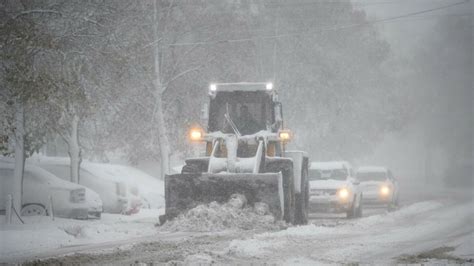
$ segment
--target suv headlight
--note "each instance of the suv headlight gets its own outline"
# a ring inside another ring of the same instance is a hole
[[[75,189],[70,191],[70,202],[74,203],[78,203],[85,202],[85,189],[83,188],[78,188],[80,189]]]
[[[382,185],[380,188],[380,194],[383,196],[388,196],[390,193],[390,187],[386,185]]]
[[[350,193],[348,189],[346,188],[342,188],[338,190],[337,193],[338,198],[343,199],[341,200],[346,200],[349,196]]]

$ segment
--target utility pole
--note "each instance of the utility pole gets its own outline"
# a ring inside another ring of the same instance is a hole
[[[277,45],[278,37],[274,38],[273,55],[273,80],[271,80],[275,83],[276,82],[276,78],[277,66],[276,67],[277,61],[277,49],[278,43]],[[274,28],[274,36],[277,36],[279,31],[279,22],[280,8],[279,6],[277,10],[275,13],[275,17],[273,26]]]

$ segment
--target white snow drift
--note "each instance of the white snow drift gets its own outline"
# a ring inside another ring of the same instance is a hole
[[[268,206],[264,203],[256,203],[253,207],[246,205],[246,201],[245,196],[238,194],[234,194],[227,203],[221,204],[214,202],[207,204],[202,204],[195,207],[180,215],[173,220],[169,221],[162,226],[161,230],[174,231],[190,231],[197,232],[220,231],[231,229],[241,229],[245,230],[256,229],[278,229],[280,225],[269,212]]]
[[[70,247],[117,241],[155,235],[157,232],[155,225],[158,221],[158,216],[163,213],[163,209],[158,210],[152,209],[145,209],[132,216],[126,216],[118,214],[111,214],[103,213],[101,220],[76,220],[57,218],[53,221],[48,216],[38,216],[24,217],[25,224],[5,224],[5,216],[0,216],[0,265],[2,262],[17,261],[20,259],[31,258],[36,255],[42,255],[62,249]]]

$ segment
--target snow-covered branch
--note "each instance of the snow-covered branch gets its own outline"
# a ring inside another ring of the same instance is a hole
[[[198,70],[203,67],[201,66],[203,65],[199,65],[199,66],[194,67],[181,72],[182,73],[179,73],[173,77],[168,81],[164,84],[162,92],[163,93],[168,89],[170,84],[174,82],[174,81],[191,72],[193,72]]]
[[[55,10],[46,10],[36,9],[34,10],[28,10],[20,12],[12,18],[15,19],[19,18],[18,17],[27,15],[36,13],[55,14],[62,16],[62,13]]]
[[[104,25],[98,22],[87,17],[83,17],[84,21],[89,22],[93,24],[97,25],[101,27],[105,27]]]
[[[3,88],[1,91],[0,89],[0,97],[2,97],[6,99],[9,98],[6,92],[5,90],[4,92]]]
[[[176,59],[172,69],[175,71],[181,62],[186,58],[199,47],[202,46],[199,44],[197,44],[195,45],[187,50],[187,51],[180,55],[181,56],[177,59]]]
[[[155,45],[159,43],[162,39],[163,38],[158,38],[147,44],[146,44],[139,49],[137,50],[139,51]]]

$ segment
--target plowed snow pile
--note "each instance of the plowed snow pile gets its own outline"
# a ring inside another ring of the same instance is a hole
[[[198,232],[217,231],[222,231],[228,229],[244,229],[242,230],[258,229],[273,230],[281,228],[282,224],[276,221],[272,214],[269,211],[268,205],[264,203],[255,203],[253,207],[248,205],[245,196],[238,194],[234,194],[227,203],[221,204],[214,202],[207,204],[199,205],[174,219],[165,223],[161,228],[165,231],[194,231]]]

